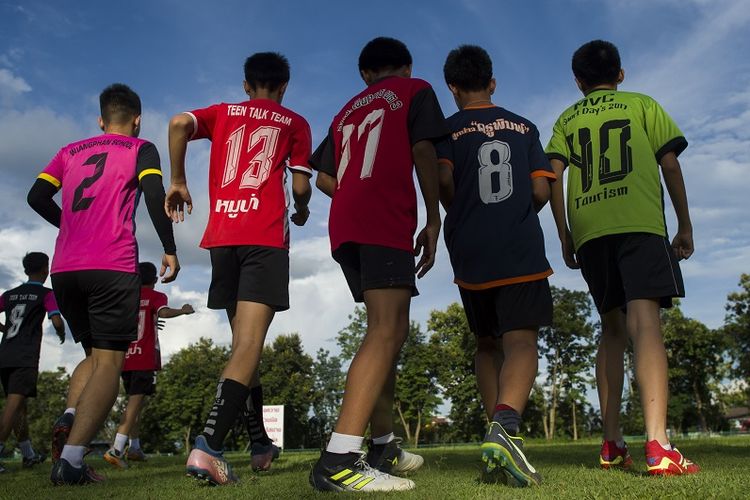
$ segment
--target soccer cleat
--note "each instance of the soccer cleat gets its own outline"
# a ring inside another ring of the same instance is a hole
[[[610,441],[604,440],[602,443],[599,459],[600,467],[603,469],[610,469],[614,468],[629,469],[632,465],[633,462],[628,450],[627,443],[622,448],[618,447],[615,441]]]
[[[373,467],[385,473],[398,475],[413,472],[420,468],[423,464],[424,460],[422,456],[406,451],[400,448],[401,438],[396,438],[389,443],[382,445],[375,445],[371,440],[369,443],[369,451],[367,455],[367,463]]]
[[[490,475],[496,467],[500,467],[516,480],[520,486],[541,485],[541,476],[528,461],[524,453],[523,439],[515,436],[510,436],[498,422],[492,421],[481,446],[482,454],[482,461],[486,463],[485,473]]]
[[[674,446],[670,445],[672,450],[665,450],[658,441],[653,440],[646,443],[646,449],[645,447],[648,475],[674,475],[693,474],[700,471],[700,467],[687,459]]]
[[[129,466],[125,458],[123,453],[119,452],[113,448],[110,448],[103,456],[104,460],[115,467],[121,469],[127,469]]]
[[[340,455],[323,451],[320,458],[313,467],[309,477],[309,481],[313,488],[319,491],[329,491],[362,493],[369,492],[401,491],[410,490],[415,487],[414,483],[410,480],[385,473],[370,466],[365,460],[366,456],[365,452],[359,453],[351,453]]]
[[[74,415],[69,413],[63,413],[55,422],[53,427],[52,434],[51,455],[53,462],[58,461],[66,442],[74,421]]]
[[[28,458],[24,457],[22,460],[22,468],[30,468],[36,465],[43,463],[46,459],[46,455],[41,453],[35,452],[33,456]]]
[[[206,481],[211,485],[223,485],[237,482],[240,479],[233,473],[231,465],[225,459],[222,453],[211,449],[208,445],[204,436],[200,435],[195,439],[195,445],[188,458],[186,466],[186,474],[198,480]]]
[[[127,452],[126,452],[125,456],[128,461],[137,462],[146,462],[147,458],[144,452],[139,448],[128,448]]]
[[[82,485],[92,483],[96,483],[105,481],[104,477],[96,473],[93,468],[84,463],[80,468],[75,468],[66,459],[59,459],[53,465],[50,478],[54,486],[69,485]]]
[[[272,443],[265,445],[258,443],[253,443],[251,447],[251,469],[257,472],[270,470],[272,461],[279,457],[279,448]]]

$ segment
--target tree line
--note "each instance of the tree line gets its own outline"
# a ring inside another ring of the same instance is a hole
[[[475,344],[461,305],[454,303],[442,310],[433,310],[424,326],[413,321],[399,360],[394,415],[397,431],[410,443],[478,442],[483,437],[486,422],[473,371]],[[729,407],[748,405],[750,390],[750,275],[742,274],[738,290],[727,297],[725,325],[712,330],[698,320],[684,316],[679,305],[662,313],[662,324],[669,361],[669,426],[674,432],[727,430],[728,425],[723,415]],[[600,326],[588,293],[553,287],[554,313],[552,326],[540,330],[539,347],[542,368],[523,416],[526,436],[554,439],[599,435],[601,424],[600,416],[589,400],[595,387],[594,370],[597,336]],[[322,348],[312,355],[305,351],[299,333],[281,335],[265,346],[260,366],[266,404],[285,404],[285,444],[287,448],[316,448],[324,445],[336,419],[343,392],[346,369],[366,331],[366,312],[358,306],[349,317],[349,324],[337,334],[338,356]],[[203,419],[215,397],[215,382],[229,356],[229,346],[216,345],[209,339],[203,338],[173,354],[158,376],[157,392],[149,401],[141,420],[142,444],[147,452],[177,452],[188,449],[195,436],[202,431]],[[32,441],[42,450],[51,443],[51,421],[64,410],[69,375],[61,368],[39,373],[38,396],[27,403]],[[643,419],[630,351],[626,359],[626,388],[623,397],[623,424],[625,434],[643,434]],[[97,439],[110,442],[125,404],[123,394]],[[240,421],[227,439],[227,448],[244,449],[248,438]],[[437,414],[448,409],[444,419]]]

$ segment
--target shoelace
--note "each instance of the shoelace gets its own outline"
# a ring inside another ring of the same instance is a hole
[[[388,476],[388,474],[382,472],[370,466],[366,461],[367,453],[363,451],[360,454],[359,459],[355,463],[356,466],[361,468],[363,473],[374,477],[379,478]]]

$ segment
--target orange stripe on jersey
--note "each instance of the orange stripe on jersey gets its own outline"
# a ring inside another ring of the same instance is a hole
[[[462,288],[470,290],[483,290],[508,285],[536,281],[546,278],[553,274],[552,268],[546,271],[529,275],[507,278],[479,284],[468,283],[458,279],[454,279],[454,283],[455,283]]]
[[[439,158],[438,161],[439,164],[444,164],[451,168],[453,171],[454,167],[453,163],[449,159],[443,158]]]
[[[552,172],[551,172],[544,170],[536,170],[531,172],[531,178],[544,177],[551,178],[549,179],[556,180],[557,176]]]
[[[61,181],[56,178],[53,176],[43,172],[38,175],[38,179],[42,179],[47,181],[54,185],[55,187],[59,189],[61,185]]]

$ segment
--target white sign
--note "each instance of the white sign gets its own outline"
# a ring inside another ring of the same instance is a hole
[[[265,428],[268,435],[275,445],[283,449],[284,445],[284,405],[263,405],[263,419]]]

